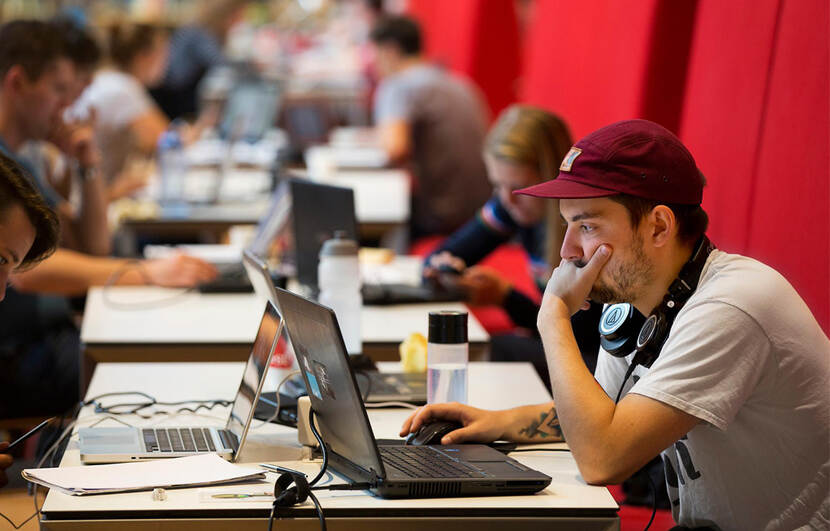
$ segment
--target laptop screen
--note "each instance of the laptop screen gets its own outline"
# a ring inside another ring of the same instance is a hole
[[[225,107],[220,128],[221,137],[230,140],[245,140],[249,142],[255,142],[261,139],[268,130],[275,126],[276,118],[279,108],[280,95],[278,86],[275,82],[259,79],[247,79],[239,82],[232,89]]]
[[[372,470],[380,477],[385,477],[371,428],[353,375],[349,365],[344,343],[332,310],[281,289],[276,289],[279,305],[316,415],[322,438],[331,450],[368,472]]]
[[[240,386],[236,396],[226,428],[234,433],[242,444],[253,414],[255,403],[264,381],[276,343],[282,328],[282,322],[274,306],[268,301],[245,368]]]
[[[320,184],[302,180],[291,180],[292,209],[296,255],[297,278],[301,285],[317,289],[319,253],[323,243],[333,237],[335,231],[344,230],[349,239],[356,239],[357,235],[354,200],[354,193],[352,189]]]

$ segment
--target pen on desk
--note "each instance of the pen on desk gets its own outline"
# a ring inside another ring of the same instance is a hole
[[[299,471],[292,469],[266,463],[260,463],[259,466],[267,469],[274,472],[287,473],[291,473],[295,474],[300,473]],[[302,475],[307,476],[306,473]]]
[[[218,499],[238,499],[256,497],[272,497],[275,495],[271,492],[264,492],[260,493],[226,493],[214,494],[210,497]]]

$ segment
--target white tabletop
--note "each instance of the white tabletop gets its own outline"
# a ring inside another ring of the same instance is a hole
[[[81,330],[81,341],[87,345],[102,344],[249,344],[253,341],[266,303],[255,294],[219,294],[146,286],[92,287],[88,293]],[[466,307],[459,303],[430,303],[424,304],[381,306],[364,306],[362,313],[362,335],[364,343],[387,343],[402,342],[412,331],[427,335],[427,316],[430,311],[447,310],[466,311]],[[471,343],[486,343],[490,337],[475,317],[469,314],[468,336]]]
[[[580,477],[570,452],[513,453],[516,459],[551,476],[554,481],[538,495],[462,498],[383,500],[361,491],[319,492],[324,509],[364,509],[374,511],[436,508],[447,510],[472,508],[515,511],[522,509],[548,511],[555,515],[556,510],[614,511],[618,506],[605,488],[588,486]],[[105,392],[141,390],[161,400],[232,398],[235,394],[243,368],[243,363],[211,363],[117,364],[103,363],[98,365],[87,394],[87,399]],[[98,512],[153,512],[154,517],[164,517],[165,510],[199,511],[201,516],[212,510],[243,509],[262,509],[270,506],[269,501],[205,500],[205,492],[243,492],[270,487],[276,477],[270,474],[265,483],[232,486],[168,490],[168,500],[162,502],[152,501],[149,492],[72,497],[54,490],[50,491],[43,507],[44,515],[82,513],[88,517]],[[550,397],[532,367],[524,363],[470,363],[470,404],[479,407],[502,409],[530,403],[548,401]],[[260,426],[256,420],[249,441],[240,459],[242,465],[268,461],[299,468],[308,473],[316,473],[319,463],[299,460],[300,448],[296,440],[296,430],[271,424]],[[205,414],[158,415],[151,420],[143,420],[133,416],[122,416],[122,420],[132,425],[224,425],[228,408],[217,408]],[[397,438],[397,431],[409,411],[401,409],[369,410],[369,415],[376,438]],[[60,466],[80,466],[76,434],[70,441]],[[104,417],[88,407],[80,413],[78,427],[87,426]],[[98,426],[119,426],[115,421],[105,420]],[[394,364],[383,364],[382,369],[395,368]],[[325,481],[343,481],[335,476]]]

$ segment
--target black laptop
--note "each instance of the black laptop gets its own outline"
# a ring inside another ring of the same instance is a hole
[[[384,498],[415,498],[530,494],[544,489],[551,481],[550,477],[530,468],[484,444],[419,446],[383,445],[375,440],[355,378],[350,368],[344,343],[333,310],[281,289],[277,289],[278,305],[297,356],[323,440],[329,453],[329,463],[333,470],[353,482],[368,482],[374,486],[369,490]]]
[[[335,231],[343,230],[348,238],[357,240],[357,225],[354,202],[354,194],[351,189],[327,185],[301,180],[292,180],[290,184],[292,197],[294,234],[296,254],[297,278],[306,295],[316,299],[318,292],[318,281],[317,277],[319,254],[323,242],[333,237]],[[367,305],[385,305],[436,302],[447,302],[463,300],[463,291],[451,287],[433,284],[414,285],[393,283],[372,284],[364,283],[361,288],[363,303]]]

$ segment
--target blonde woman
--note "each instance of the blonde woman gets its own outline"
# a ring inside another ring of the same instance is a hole
[[[555,178],[562,159],[573,143],[566,124],[558,117],[542,109],[525,105],[514,105],[504,110],[486,137],[484,155],[490,181],[494,191],[493,196],[469,222],[444,241],[426,261],[425,278],[435,277],[438,266],[447,265],[461,272],[459,283],[468,291],[468,301],[473,305],[494,305],[503,307],[517,327],[528,329],[528,332],[492,337],[491,359],[505,361],[531,361],[544,381],[549,384],[549,378],[541,343],[536,333],[536,319],[539,307],[529,296],[515,289],[508,280],[492,269],[475,265],[501,245],[515,239],[521,243],[529,256],[531,274],[542,292],[553,267],[559,263],[559,253],[564,233],[557,202],[524,195],[514,195],[512,191]],[[577,314],[572,321],[583,355],[590,369],[594,368],[599,346],[597,327],[600,311],[598,306]]]

